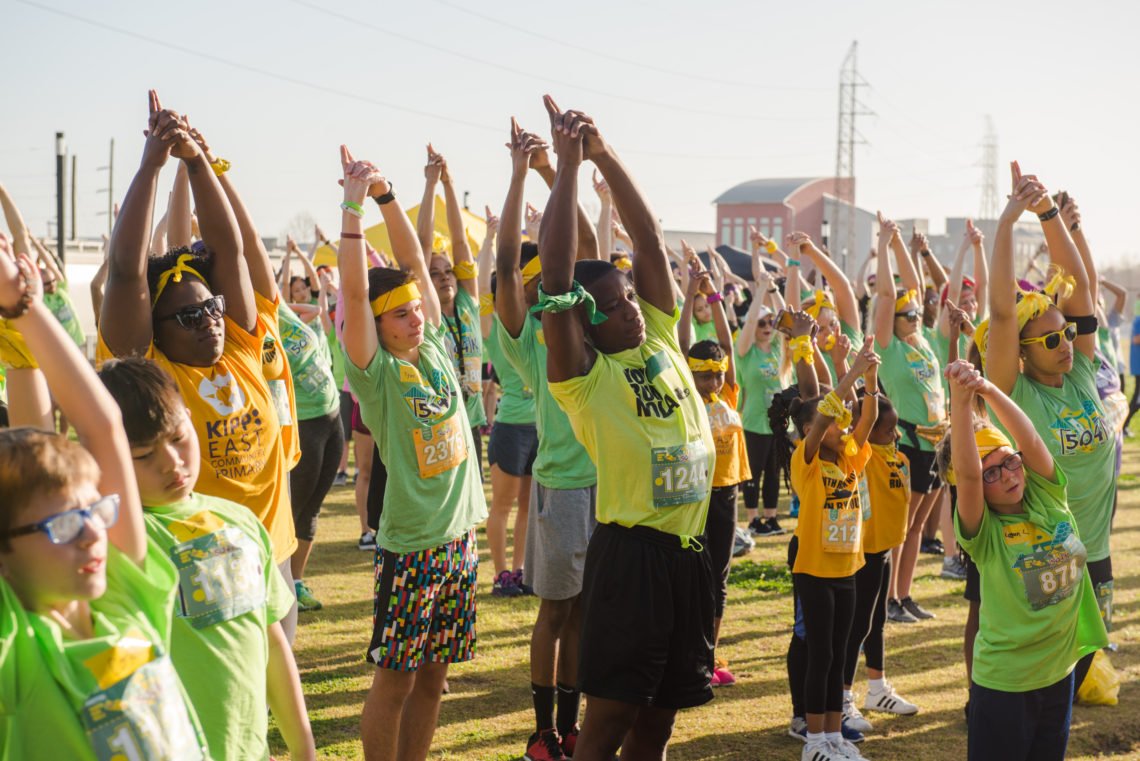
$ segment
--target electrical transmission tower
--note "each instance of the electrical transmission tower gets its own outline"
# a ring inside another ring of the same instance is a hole
[[[855,222],[855,146],[866,142],[856,128],[856,116],[873,115],[858,99],[858,89],[869,85],[857,70],[857,41],[853,41],[841,65],[839,80],[839,100],[835,182],[836,214],[834,239],[841,245],[841,265],[844,272],[849,272],[848,265],[849,257],[855,254],[856,229]]]
[[[999,206],[998,183],[997,179],[998,149],[997,136],[991,116],[986,115],[986,130],[982,145],[982,189],[979,215],[981,219],[992,220],[997,218]]]

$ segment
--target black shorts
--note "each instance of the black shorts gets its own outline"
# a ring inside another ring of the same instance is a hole
[[[488,465],[497,465],[503,472],[516,477],[532,475],[532,468],[537,454],[538,442],[535,424],[513,424],[496,421],[491,430],[488,447]]]
[[[587,552],[582,593],[582,615],[578,680],[581,691],[589,696],[666,709],[679,709],[701,705],[712,699],[714,593],[716,585],[708,550],[683,549],[679,537],[644,527],[625,528],[616,524],[599,524],[591,537]]]
[[[340,403],[340,416],[344,439],[345,442],[351,442],[353,429],[352,425],[353,421],[353,411],[354,403],[351,393],[342,389],[339,393]]]
[[[941,482],[936,473],[935,464],[935,452],[927,451],[901,443],[897,448],[906,455],[909,461],[910,480],[912,493],[919,494],[927,494],[941,487]]]

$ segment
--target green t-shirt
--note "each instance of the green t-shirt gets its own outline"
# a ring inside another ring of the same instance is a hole
[[[424,339],[419,348],[419,362],[416,366],[395,357],[379,346],[367,369],[359,369],[346,357],[346,374],[353,393],[359,402],[362,420],[371,431],[389,474],[377,536],[378,547],[401,554],[437,547],[461,536],[488,516],[469,421],[458,391],[459,386],[452,359],[445,342],[445,328],[427,323],[424,327]]]
[[[345,371],[344,367],[345,361],[343,351],[336,336],[335,328],[331,328],[325,332],[326,340],[330,350],[332,373],[336,389],[339,391],[345,389]]]
[[[940,365],[943,369],[949,364],[950,344],[949,336],[943,334],[939,329],[935,328],[929,333],[928,342],[934,351]],[[960,332],[958,343],[958,358],[964,360],[968,359],[970,337]],[[944,373],[940,373],[941,382],[945,401],[948,409],[949,401],[949,382]]]
[[[922,426],[934,425],[944,420],[945,408],[941,375],[941,365],[930,345],[920,333],[915,336],[915,344],[910,344],[893,335],[887,347],[881,351],[881,361],[878,374],[887,395],[897,410],[900,421]],[[900,423],[903,445],[914,447],[914,440]],[[918,436],[918,447],[924,451],[933,451],[933,445],[925,438]]]
[[[849,339],[852,353],[856,352],[861,348],[864,338],[862,333],[858,328],[840,320],[840,332]],[[829,352],[823,351],[823,358],[835,385],[842,379],[837,377],[835,367]],[[833,385],[825,379],[819,379],[821,384]],[[851,359],[849,354],[848,362],[850,365]]]
[[[278,323],[281,341],[286,353],[293,382],[298,421],[328,416],[339,409],[339,394],[332,372],[332,357],[327,341],[319,323],[311,328],[287,305],[283,303],[278,306]]]
[[[462,287],[458,287],[454,301],[458,319],[445,315],[441,325],[447,350],[461,384],[461,389],[469,422],[472,427],[486,425],[486,419],[482,396],[482,377],[483,345],[478,302]]]
[[[1087,553],[1066,501],[1066,478],[1058,467],[1056,484],[1027,468],[1022,514],[1005,515],[985,508],[976,537],[964,539],[955,514],[956,538],[978,566],[983,603],[974,647],[972,680],[985,688],[1010,692],[1025,692],[1049,686],[1068,675],[1080,657],[1107,645],[1107,636],[1085,566]]]
[[[700,341],[709,340],[716,342],[718,341],[715,323],[713,320],[703,323],[699,322],[694,318],[691,322],[691,343],[695,344]]]
[[[1106,359],[1112,372],[1116,373],[1121,366],[1116,343],[1114,342],[1109,328],[1104,326],[1099,326],[1097,332],[1097,347],[1100,352]]]
[[[269,534],[249,509],[227,500],[193,493],[185,501],[167,506],[145,508],[144,514],[149,542],[174,563],[179,575],[179,593],[175,600],[170,653],[191,702],[200,719],[214,759],[268,759],[266,699],[268,654],[267,627],[287,615],[295,598],[274,563]]]
[[[536,424],[539,442],[537,455],[533,467],[533,478],[545,488],[567,490],[584,488],[597,484],[597,470],[586,451],[576,437],[566,414],[552,396],[547,380],[547,354],[542,327],[538,318],[528,315],[518,338],[512,338],[495,316],[498,327],[497,337],[503,353],[524,382],[535,392]]]
[[[57,281],[55,293],[43,293],[43,303],[55,317],[75,343],[80,347],[85,347],[86,339],[76,314],[75,305],[69,294],[66,282],[62,281]]]
[[[1062,387],[1056,388],[1036,383],[1020,373],[1009,396],[1031,420],[1067,478],[1069,486],[1069,504],[1087,548],[1090,561],[1099,561],[1109,556],[1109,538],[1115,490],[1114,468],[1115,458],[1115,436],[1109,428],[1095,384],[1096,365],[1082,353],[1074,351],[1073,368],[1064,378]]]
[[[535,398],[530,386],[524,382],[518,372],[507,359],[501,345],[501,335],[504,331],[497,317],[493,317],[489,338],[484,344],[484,349],[490,360],[502,391],[495,416],[496,422],[520,425],[535,425],[536,419]]]
[[[548,385],[553,396],[566,412],[575,433],[598,468],[597,522],[631,526],[640,525],[678,536],[698,536],[704,531],[709,499],[715,448],[705,408],[679,346],[675,328],[680,313],[666,314],[639,297],[640,308],[645,321],[646,338],[642,346],[612,354],[599,353],[587,375]]]
[[[780,375],[782,341],[774,335],[768,350],[764,351],[754,343],[743,356],[738,354],[736,371],[737,381],[743,393],[743,400],[741,414],[744,430],[765,435],[772,433],[768,414],[773,396],[784,388]]]
[[[109,759],[207,759],[206,741],[167,652],[170,635],[171,610],[177,579],[173,565],[155,547],[148,548],[145,571],[109,544],[106,567],[107,588],[103,596],[90,602],[95,636],[85,640],[68,640],[53,619],[26,611],[6,581],[0,579],[0,758],[24,761],[105,761]]]

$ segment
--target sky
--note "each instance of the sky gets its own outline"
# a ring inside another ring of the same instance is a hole
[[[564,3],[458,0],[334,3],[329,0],[201,0],[191,3],[0,0],[3,40],[0,50],[0,175],[36,234],[45,236],[55,214],[54,133],[61,130],[77,160],[79,237],[106,232],[106,171],[109,140],[115,139],[115,197],[121,198],[141,156],[148,88],[156,88],[165,106],[188,114],[219,154],[233,162],[232,176],[263,235],[279,235],[308,215],[334,234],[339,223],[339,143],[376,163],[392,181],[405,208],[420,201],[426,144],[429,140],[447,158],[459,192],[467,191],[472,211],[500,210],[509,178],[508,127],[512,114],[529,130],[550,135],[541,95],[589,113],[634,174],[667,229],[714,230],[714,197],[739,182],[762,177],[831,176],[835,174],[839,67],[854,40],[862,79],[856,167],[858,205],[898,218],[929,218],[936,233],[945,217],[978,215],[982,193],[981,145],[988,115],[998,136],[998,192],[1005,198],[1012,158],[1052,189],[1066,189],[1079,202],[1095,256],[1104,264],[1140,262],[1136,207],[1139,47],[1134,43],[1140,4],[1124,2],[1015,4],[986,2],[687,2],[638,0]],[[541,207],[547,197],[540,178],[531,175],[526,197]],[[160,207],[173,177],[173,161],[162,179]],[[580,190],[595,209],[585,169]]]

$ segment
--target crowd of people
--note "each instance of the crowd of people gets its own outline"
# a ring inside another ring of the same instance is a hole
[[[373,627],[359,637],[374,677],[361,710],[360,735],[367,760],[427,758],[451,664],[476,658],[477,528],[485,523],[496,597],[538,596],[529,660],[535,727],[519,744],[527,761],[664,759],[677,711],[704,704],[737,679],[718,650],[732,556],[748,544],[786,535],[777,512],[786,487],[796,525],[787,550],[795,603],[786,660],[792,735],[805,761],[858,759],[870,712],[910,715],[922,710],[886,678],[887,622],[916,626],[935,616],[911,595],[919,553],[940,552],[943,577],[965,581],[969,613],[963,636],[969,759],[1061,759],[1066,752],[1073,701],[1110,642],[1113,588],[1110,540],[1125,423],[1130,414],[1117,342],[1127,292],[1098,277],[1074,199],[1011,165],[1011,189],[991,246],[971,223],[948,272],[920,233],[910,237],[880,213],[878,242],[854,281],[804,232],[776,241],[753,229],[751,279],[735,274],[718,251],[671,250],[646,196],[592,117],[545,98],[549,138],[510,122],[508,192],[498,217],[488,208],[483,242],[470,241],[447,159],[428,144],[422,202],[413,221],[379,166],[341,146],[341,229],[303,252],[292,239],[275,264],[238,191],[230,164],[182,114],[164,107],[153,90],[141,163],[124,197],[92,288],[98,334],[95,366],[82,354],[83,336],[57,255],[30,236],[14,200],[0,187],[9,236],[0,233],[0,355],[7,399],[0,449],[0,745],[11,759],[267,759],[270,711],[293,759],[318,757],[293,648],[299,613],[322,607],[305,577],[323,503],[334,485],[347,485],[351,443],[361,549],[375,553]],[[1046,244],[1021,278],[1014,267],[1013,226],[1026,211],[1038,215]],[[179,164],[165,215],[154,221],[160,172],[172,158]],[[601,212],[595,223],[583,210],[578,180],[588,162]],[[531,171],[550,189],[543,211],[523,201]],[[373,249],[364,218],[379,211],[391,249]],[[442,185],[448,235],[435,232],[437,186]],[[335,250],[336,267],[313,265],[319,244]],[[861,706],[854,693],[861,652],[867,676]]]

